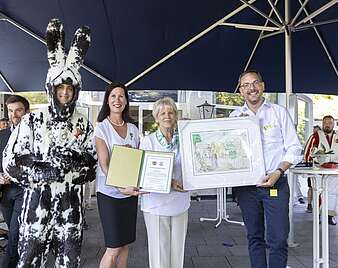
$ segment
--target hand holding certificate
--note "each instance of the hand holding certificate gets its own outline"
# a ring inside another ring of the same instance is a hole
[[[160,152],[139,150],[137,149],[114,145],[108,171],[106,184],[109,185],[123,188],[130,187],[138,187],[146,192],[169,193],[170,191],[173,168],[175,154],[171,152]]]
[[[184,190],[182,184],[177,181],[176,179],[172,179],[172,181],[171,186],[173,190],[180,192],[186,192],[188,191]]]

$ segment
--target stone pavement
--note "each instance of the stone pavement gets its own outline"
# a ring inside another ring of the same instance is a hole
[[[247,246],[245,227],[239,225],[222,222],[218,228],[214,228],[215,222],[200,222],[200,217],[209,217],[214,218],[216,214],[216,200],[203,200],[201,201],[192,201],[189,213],[189,222],[185,254],[185,268],[225,268],[229,267],[238,268],[250,268]],[[295,248],[289,248],[289,253],[288,266],[294,268],[312,267],[312,214],[305,213],[306,205],[296,205],[294,210],[295,242],[301,244]],[[81,261],[81,267],[88,268],[99,267],[100,260],[104,251],[104,246],[100,222],[97,212],[96,206],[96,202],[92,202],[95,209],[91,210],[87,210],[87,221],[89,225],[89,229],[84,232],[84,237]],[[137,241],[131,245],[128,263],[128,268],[148,268],[147,245],[146,233],[142,213],[138,213],[137,236]],[[338,268],[338,226],[329,226],[330,244],[330,268]],[[240,221],[242,216],[239,209],[234,202],[228,202],[227,206],[230,219]],[[48,267],[53,267],[52,257]],[[4,255],[0,255],[1,261]]]

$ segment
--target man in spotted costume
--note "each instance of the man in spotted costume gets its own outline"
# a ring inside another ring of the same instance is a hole
[[[83,210],[83,184],[95,178],[96,159],[91,140],[93,128],[87,119],[76,110],[76,103],[81,87],[81,80],[79,69],[90,43],[89,28],[83,27],[77,30],[67,57],[64,51],[64,33],[62,23],[57,19],[52,19],[48,25],[46,36],[50,68],[47,75],[46,88],[49,99],[49,106],[44,109],[26,115],[12,134],[5,150],[3,164],[5,172],[10,176],[13,181],[23,186],[25,190],[23,210],[20,219],[21,223],[20,228],[19,253],[20,259],[17,267],[45,267],[47,256],[50,251],[55,255],[55,267],[79,267],[82,238]]]

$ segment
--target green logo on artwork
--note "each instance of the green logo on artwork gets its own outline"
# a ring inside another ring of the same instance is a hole
[[[237,156],[237,152],[236,148],[233,144],[229,143],[226,143],[228,144],[224,144],[226,145],[224,146],[230,159],[235,159],[239,156]]]
[[[197,142],[198,143],[202,141],[200,134],[192,134],[192,139],[194,146]]]

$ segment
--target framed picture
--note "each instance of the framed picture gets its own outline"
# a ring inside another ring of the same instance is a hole
[[[226,187],[250,185],[255,185],[263,180],[265,173],[265,169],[261,139],[259,123],[257,117],[237,117],[235,118],[209,119],[199,120],[180,120],[178,123],[178,129],[180,141],[180,147],[182,167],[183,183],[184,189],[191,190]]]

